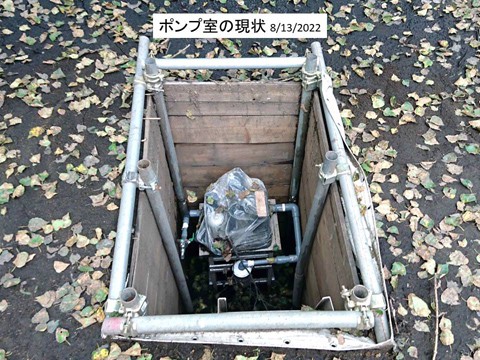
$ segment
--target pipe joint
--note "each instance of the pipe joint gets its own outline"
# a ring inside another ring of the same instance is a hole
[[[327,185],[331,184],[336,181],[341,174],[337,168],[337,164],[338,156],[335,151],[328,151],[325,155],[324,162],[319,165],[319,180],[322,181],[323,185]]]
[[[147,296],[139,294],[133,287],[128,287],[122,290],[120,299],[121,305],[120,312],[126,314],[132,314],[132,316],[138,316],[144,314],[147,306],[146,297]]]
[[[131,171],[127,171],[129,172],[125,172],[122,180],[122,184],[130,183],[134,183],[138,188],[141,191],[149,190],[156,191],[158,187],[158,181],[156,176],[151,179],[149,179],[149,183],[146,183],[138,174],[138,173]]]
[[[342,286],[341,295],[345,302],[345,309],[352,311],[362,311],[371,309],[372,301],[372,291],[363,285],[356,285],[351,289],[349,290]]]
[[[317,56],[312,53],[308,53],[306,57],[306,61],[302,68],[302,86],[304,90],[308,91],[312,91],[318,88],[318,84],[321,78],[321,72],[317,68]]]
[[[163,91],[163,82],[164,78],[162,74],[157,67],[156,63],[154,58],[147,58],[145,62],[145,66],[143,74],[143,78],[145,82],[147,91],[152,91],[157,91],[155,92]]]

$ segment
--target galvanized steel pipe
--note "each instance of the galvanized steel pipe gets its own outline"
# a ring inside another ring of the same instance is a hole
[[[144,36],[140,36],[138,48],[131,113],[130,125],[124,173],[124,181],[122,189],[121,201],[118,218],[115,244],[113,256],[113,261],[111,274],[108,299],[106,306],[106,314],[118,311],[120,295],[126,284],[126,280],[128,265],[133,220],[135,207],[135,200],[137,188],[136,180],[137,176],[137,164],[140,152],[142,132],[142,128],[145,94],[146,86],[143,80],[143,64],[148,55],[149,39]]]
[[[302,298],[305,281],[305,274],[310,258],[311,251],[318,228],[330,187],[330,183],[324,181],[323,175],[318,177],[316,188],[304,233],[300,252],[296,266],[294,280],[292,295],[292,299],[293,307],[297,308],[300,307]],[[321,170],[324,176],[332,176],[334,173],[337,160],[337,154],[333,151],[328,151],[325,155],[324,164],[323,162]]]
[[[311,106],[312,94],[312,89],[307,88],[306,84],[302,84],[302,89],[301,98],[299,106],[299,112],[297,130],[296,135],[294,155],[290,188],[290,201],[297,201],[297,197],[299,191],[301,174],[304,156],[306,139]],[[316,69],[317,61],[316,55],[309,53],[306,58],[305,66],[303,70],[308,73],[314,73]]]
[[[214,58],[210,59],[204,58],[161,58],[155,60],[158,68],[166,70],[208,69],[212,70],[247,69],[276,69],[301,68],[305,62],[305,57],[262,57],[260,58]]]
[[[146,193],[158,227],[170,265],[170,267],[174,276],[179,294],[184,306],[185,311],[189,313],[193,312],[193,306],[188,287],[176,245],[176,240],[169,223],[167,213],[160,192],[158,191],[156,182],[157,180],[156,175],[152,168],[149,161],[144,159],[138,162],[138,171],[141,179],[144,183],[146,187]]]
[[[176,315],[143,316],[131,318],[131,328],[135,335],[147,335],[171,333],[198,332],[213,332],[267,331],[300,330],[304,329],[315,330],[337,328],[348,329],[364,329],[365,320],[373,323],[373,314],[369,311],[363,313],[359,311],[298,311],[233,312],[210,314]],[[126,323],[126,318],[107,318],[102,325],[102,336],[108,336],[121,335]]]
[[[172,132],[163,91],[155,91],[153,95],[160,126],[162,138],[164,143],[165,151],[175,193],[181,211],[182,217],[187,217],[189,213],[180,170],[176,153],[174,141]],[[145,69],[148,76],[158,76],[159,71],[153,58],[147,58]]]
[[[334,118],[341,119],[340,113],[333,93],[333,89],[330,78],[327,73],[320,43],[314,42],[312,45],[312,51],[318,56],[318,64],[322,73],[322,85],[321,98],[325,114],[325,120],[327,127],[331,146],[338,156],[338,162],[337,169],[340,173],[339,178],[341,192],[344,201],[346,218],[350,226],[352,236],[357,256],[356,259],[362,278],[363,284],[376,295],[384,295],[381,277],[380,270],[376,263],[374,256],[375,252],[373,246],[373,242],[361,214],[350,168],[348,157],[344,145],[344,141]],[[390,339],[390,330],[385,308],[383,311],[383,315],[375,317],[375,334],[378,342],[382,342]]]

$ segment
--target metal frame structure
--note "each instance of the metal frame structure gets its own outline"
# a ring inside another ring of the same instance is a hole
[[[327,73],[320,44],[315,42],[308,57],[187,59],[155,59],[155,65],[161,70],[180,69],[251,69],[268,68],[272,69],[303,68],[303,99],[307,101],[312,91],[319,90],[332,149],[336,154],[336,168],[332,175],[332,168],[322,182],[327,185],[334,181],[339,183],[352,244],[364,286],[349,291],[345,289],[346,311],[277,311],[182,315],[141,316],[140,312],[126,307],[124,299],[130,297],[132,289],[126,288],[128,264],[137,189],[139,182],[146,191],[153,192],[152,184],[144,184],[139,177],[137,165],[139,161],[145,94],[146,90],[153,88],[149,76],[158,76],[150,69],[146,77],[149,42],[149,38],[141,36],[139,42],[126,161],[114,254],[108,299],[105,308],[107,315],[102,327],[102,336],[173,342],[193,342],[324,349],[337,350],[369,349],[390,347],[394,345],[391,321],[388,314],[387,296],[381,266],[372,207],[367,210],[368,216],[361,215],[354,186],[353,173],[359,172],[361,182],[365,185],[366,181],[361,170],[354,166],[347,154],[342,122],[334,94],[331,80]],[[301,118],[308,119],[308,108],[301,107],[294,163],[301,163],[305,138],[306,126],[300,127]],[[328,329],[343,328],[366,330],[374,328],[376,340],[344,334],[342,343]],[[296,181],[297,192],[301,166],[293,166],[292,183]],[[360,195],[369,201],[368,186],[363,186],[365,193]],[[318,191],[325,194],[326,186]],[[291,198],[295,199],[296,194],[291,192]],[[154,92],[162,89],[153,87]],[[310,217],[318,218],[318,213]],[[149,66],[154,62],[148,60]]]

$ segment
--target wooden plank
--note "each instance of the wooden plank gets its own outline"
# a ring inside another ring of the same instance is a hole
[[[336,184],[333,184],[326,202],[314,243],[307,273],[306,286],[309,290],[305,292],[305,302],[313,308],[323,296],[331,296],[336,309],[343,308],[343,300],[340,296],[341,285],[350,287],[358,282],[352,254],[344,225],[345,221],[339,195],[339,190]],[[300,191],[300,203],[302,214],[309,213],[318,178],[316,165],[322,162],[323,154],[329,149],[318,96],[313,102],[317,110],[312,112],[309,123]],[[304,215],[302,220],[305,227],[306,220]]]
[[[279,203],[285,200],[289,193],[289,185],[266,185],[267,190],[268,194],[268,197],[274,199]],[[205,193],[206,187],[198,187],[192,186],[188,187],[186,186],[185,188],[190,191],[194,191],[196,194],[199,202],[203,202],[203,198]]]
[[[358,273],[353,253],[347,232],[345,215],[343,211],[340,193],[340,188],[336,182],[331,193],[332,209],[335,210],[333,219],[335,224],[337,239],[335,242],[338,257],[336,259],[342,262],[340,263],[337,268],[343,268],[344,272],[337,271],[337,275],[340,283],[342,280],[350,284],[344,286],[353,286],[359,283]],[[328,151],[330,149],[324,120],[320,102],[319,93],[315,91],[313,101],[313,109],[318,129],[319,138],[324,152]]]
[[[199,167],[187,166],[182,166],[181,171],[183,182],[185,187],[192,186],[207,186],[211,183],[214,182],[224,174],[234,168],[230,166],[203,166]],[[243,166],[242,169],[245,173],[251,177],[261,179],[265,184],[272,185],[270,184],[284,185],[290,183],[292,165],[288,164],[281,164],[277,165],[253,166]]]
[[[286,102],[299,103],[301,91],[301,82],[285,82],[271,81],[269,82],[166,82],[164,86],[164,90],[167,102],[186,102],[190,101],[197,102],[216,102],[220,101],[227,102]]]
[[[295,142],[297,122],[297,116],[260,116],[256,117],[236,116],[197,116],[192,119],[185,116],[170,116],[170,122],[175,143],[260,143]]]
[[[175,314],[179,313],[179,301],[178,292],[170,265],[164,249],[161,237],[145,193],[140,192],[137,211],[137,231],[134,243],[134,249],[132,261],[134,265],[134,271],[132,271],[132,286],[141,294],[146,295],[147,299],[147,315]]]
[[[172,116],[178,115],[185,116],[188,114],[190,116],[209,116],[228,116],[232,115],[245,116],[261,116],[266,114],[273,115],[297,115],[299,110],[299,105],[296,103],[274,102],[259,103],[245,102],[223,102],[219,101],[215,102],[194,102],[188,101],[186,102],[167,102],[167,110],[169,115]],[[221,93],[217,95],[221,98]]]
[[[293,143],[273,143],[271,144],[180,144],[176,145],[177,155],[180,167],[189,166],[228,166],[235,167],[274,164],[291,163],[293,159],[294,149]]]

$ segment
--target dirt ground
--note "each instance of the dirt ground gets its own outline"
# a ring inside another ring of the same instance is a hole
[[[337,1],[333,3],[309,1],[159,1],[82,1],[66,0],[36,1],[4,0],[0,1],[0,263],[0,359],[90,359],[102,349],[110,349],[110,359],[116,359],[111,342],[100,338],[100,324],[108,283],[119,202],[120,178],[126,145],[134,63],[138,34],[151,35],[151,14],[158,12],[251,12],[264,9],[283,13],[327,11],[331,27],[328,40],[322,40],[327,65],[331,67],[335,90],[353,149],[370,178],[373,199],[377,210],[381,251],[393,315],[397,349],[388,353],[330,353],[299,350],[242,348],[238,347],[142,344],[142,351],[132,350],[131,358],[232,359],[240,355],[269,359],[275,354],[285,354],[285,359],[413,359],[480,359],[479,247],[480,209],[475,196],[480,186],[480,111],[479,107],[480,1]],[[303,55],[309,42],[296,40],[274,42],[270,40],[213,41],[159,41],[151,50],[158,55],[232,56]],[[170,75],[185,78],[210,78],[206,73],[183,72]],[[252,74],[228,73],[212,75],[244,79]],[[134,343],[118,342],[123,352]],[[257,80],[266,73],[252,76]]]

